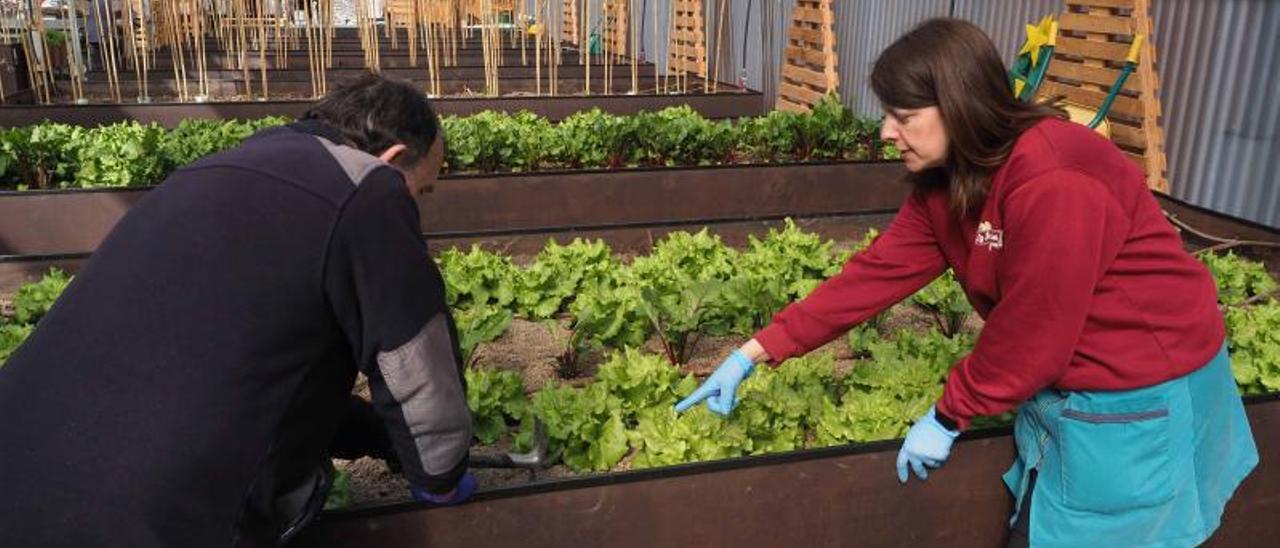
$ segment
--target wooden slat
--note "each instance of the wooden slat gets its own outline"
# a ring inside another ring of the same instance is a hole
[[[777,105],[778,109],[803,111],[824,98],[828,92],[833,92],[838,82],[834,75],[837,61],[834,50],[836,37],[832,29],[834,22],[831,0],[796,0],[791,10],[791,18],[787,30],[787,41],[784,47],[784,64]]]
[[[1123,151],[1123,154],[1136,164],[1137,164],[1140,169],[1146,170],[1146,160],[1145,156],[1137,154],[1127,151]]]
[[[802,83],[816,91],[823,92],[828,92],[830,86],[826,74],[821,73],[816,70],[808,69],[789,64],[782,68],[782,76],[796,83]]]
[[[786,46],[786,57],[788,61],[820,67],[824,64],[826,59],[822,52],[816,50],[803,48],[796,46]]]
[[[1113,85],[1120,73],[1119,70],[1102,67],[1092,67],[1065,60],[1055,59],[1048,67],[1047,74],[1051,76],[1070,79],[1102,86],[1108,89]],[[1136,93],[1142,90],[1134,73],[1130,75],[1122,89]]]
[[[792,102],[783,97],[779,97],[776,106],[777,110],[793,112],[806,112],[810,110],[808,106]]]
[[[783,76],[796,82],[803,83],[819,91],[824,92],[829,90],[829,81],[823,73],[793,65],[788,64],[783,67]]]
[[[811,105],[819,102],[824,98],[825,94],[788,82],[784,79],[781,83],[779,89],[782,96],[798,100]]]
[[[809,8],[801,8],[797,7],[793,12],[795,21],[801,21],[815,24],[832,23],[831,18],[826,13],[819,9]]]
[[[686,44],[672,44],[670,50],[673,56],[691,59],[695,59],[703,57],[702,52],[702,48],[696,45]]]
[[[1071,0],[1064,3],[1069,7],[1073,7],[1077,6],[1086,7],[1090,6],[1107,8],[1130,9],[1134,7],[1134,0]]]
[[[821,30],[795,27],[789,28],[789,40],[794,43],[797,40],[810,43],[820,47],[824,40],[824,34]]]
[[[1097,33],[1130,35],[1134,34],[1132,20],[1128,17],[1117,17],[1088,15],[1068,12],[1062,14],[1059,23],[1059,29],[1066,31],[1076,31]]]
[[[1130,45],[1125,43],[1095,41],[1068,37],[1058,36],[1055,53],[1070,55],[1086,58],[1114,61],[1123,61],[1127,55]]]
[[[1060,95],[1066,96],[1067,101],[1097,109],[1105,98],[1105,93],[1059,83],[1047,79],[1041,86],[1038,93],[1042,97],[1052,97]],[[1121,95],[1116,98],[1112,105],[1110,113],[1131,119],[1141,119],[1143,115],[1143,106],[1139,100]]]
[[[1149,147],[1147,141],[1147,136],[1145,132],[1142,128],[1120,123],[1110,123],[1112,141],[1119,145],[1125,146],[1146,151]]]

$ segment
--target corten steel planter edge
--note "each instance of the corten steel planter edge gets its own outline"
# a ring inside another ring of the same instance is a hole
[[[1013,443],[1009,427],[968,434],[959,441],[946,466],[931,473],[929,481],[898,485],[892,469],[900,441],[896,440],[593,476],[496,489],[478,494],[473,502],[454,508],[430,508],[411,503],[327,513],[306,531],[297,546],[549,546],[666,546],[695,542],[701,546],[1002,546],[1013,502],[999,476],[1013,460]],[[1232,500],[1210,546],[1258,546],[1280,533],[1280,523],[1272,518],[1280,502],[1280,437],[1266,435],[1280,426],[1280,393],[1244,398],[1263,459]]]
[[[903,190],[896,180],[903,170],[899,162],[848,162],[776,165],[643,169],[455,176],[439,179],[435,191],[421,201],[424,234],[434,238],[616,227],[724,219],[746,220],[788,214],[803,216],[853,212],[897,207]],[[0,192],[0,256],[91,252],[127,210],[155,187],[122,189],[82,189]],[[716,194],[747,193],[730,199]]]
[[[884,228],[896,210],[862,212],[853,216],[825,215],[809,217],[783,216],[750,220],[718,219],[693,220],[687,223],[670,224],[636,223],[624,226],[581,228],[553,232],[486,234],[425,235],[432,253],[452,248],[465,249],[475,245],[516,255],[533,256],[543,249],[547,240],[553,238],[565,243],[574,238],[603,239],[617,253],[644,253],[658,239],[673,231],[705,228],[722,237],[727,244],[741,247],[746,245],[750,236],[761,237],[770,229],[781,228],[783,217],[791,217],[803,228],[828,238],[843,239],[860,236],[869,228]],[[74,252],[38,255],[0,256],[0,294],[13,293],[22,284],[37,279],[51,268],[58,268],[74,274],[90,258],[91,252]]]
[[[419,199],[423,232],[437,236],[516,232],[544,232],[578,228],[627,226],[636,223],[668,224],[709,219],[747,220],[784,215],[806,216],[855,213],[899,207],[909,188],[900,181],[906,172],[901,162],[836,162],[823,163],[642,169],[608,171],[532,173],[477,177],[461,176],[439,180],[434,192]]]

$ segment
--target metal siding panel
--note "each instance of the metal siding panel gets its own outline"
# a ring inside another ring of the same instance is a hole
[[[1260,0],[1227,0],[1207,2],[1192,0],[1168,0],[1153,4],[1158,69],[1160,76],[1169,173],[1173,194],[1192,203],[1273,226],[1280,225],[1280,139],[1277,134],[1280,117],[1280,97],[1273,83],[1280,74],[1280,58],[1276,54],[1280,39],[1268,30],[1280,27],[1280,5]]]
[[[734,38],[733,43],[725,45],[732,48],[734,60],[731,82],[737,83],[740,76],[745,76],[746,86],[750,89],[762,89],[764,62],[763,58],[762,13],[762,5],[766,0],[733,0],[733,28]]]
[[[949,15],[951,0],[920,0],[878,1],[849,0],[835,3],[838,66],[840,74],[840,92],[843,102],[862,115],[878,116],[882,110],[869,85],[869,78],[873,62],[882,50],[917,24],[929,18]]]
[[[1021,0],[1017,2],[1010,2],[1006,0],[955,0],[953,16],[970,21],[985,31],[992,40],[1007,65],[1011,63],[1025,38],[1025,25],[1036,22],[1047,15],[1059,15],[1063,9],[1062,0]]]

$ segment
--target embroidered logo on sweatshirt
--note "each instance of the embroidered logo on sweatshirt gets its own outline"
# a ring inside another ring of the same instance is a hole
[[[994,228],[989,221],[982,221],[979,226],[976,234],[975,243],[976,246],[985,247],[992,251],[1002,249],[1003,245],[1003,230]]]

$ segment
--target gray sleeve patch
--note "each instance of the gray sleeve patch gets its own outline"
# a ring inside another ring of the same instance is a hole
[[[389,164],[370,154],[348,146],[335,144],[321,137],[315,137],[333,157],[342,168],[351,181],[353,185],[359,185],[369,173],[378,168]]]
[[[390,393],[399,404],[421,460],[423,471],[433,475],[442,474],[454,468],[464,457],[468,451],[472,435],[471,417],[453,352],[453,343],[447,323],[447,316],[442,313],[433,317],[411,341],[392,351],[380,353],[377,357],[378,366]]]

